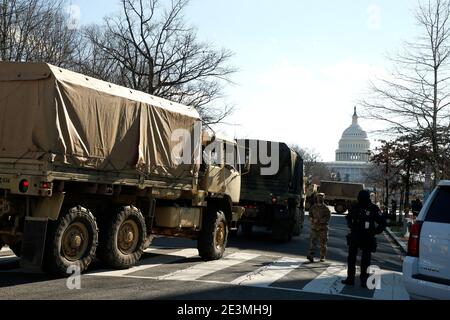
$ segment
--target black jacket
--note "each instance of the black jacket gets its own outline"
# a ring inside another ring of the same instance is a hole
[[[346,218],[349,229],[350,227],[351,234],[359,238],[365,239],[375,237],[375,235],[382,233],[386,227],[386,222],[380,211],[379,207],[371,203],[366,207],[364,207],[359,204],[354,205],[351,209],[349,213]]]

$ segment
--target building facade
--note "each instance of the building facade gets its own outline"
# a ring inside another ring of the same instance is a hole
[[[361,127],[358,122],[358,115],[355,107],[351,125],[346,129],[344,131],[340,140],[336,154],[335,162],[326,163],[327,166],[332,173],[333,179],[348,182],[364,182],[365,178],[365,173],[370,166],[369,162],[370,142],[367,134]]]

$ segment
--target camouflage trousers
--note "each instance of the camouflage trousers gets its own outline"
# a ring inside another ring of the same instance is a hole
[[[321,227],[319,228],[312,228],[311,230],[310,237],[310,241],[309,256],[314,257],[316,251],[317,243],[320,242],[320,256],[325,258],[327,253],[328,231],[328,227]]]

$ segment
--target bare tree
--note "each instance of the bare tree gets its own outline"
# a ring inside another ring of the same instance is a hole
[[[423,136],[431,147],[430,161],[433,169],[435,183],[441,179],[443,167],[442,157],[443,141],[450,131],[450,93],[449,89],[450,77],[450,48],[449,44],[450,30],[450,5],[449,0],[431,0],[424,4],[420,4],[416,16],[418,25],[422,31],[422,35],[414,42],[407,42],[403,53],[392,59],[395,66],[390,78],[371,82],[371,91],[373,95],[361,103],[365,108],[367,116],[371,118],[381,120],[389,124],[391,131],[399,135],[410,134],[414,133]]]
[[[70,67],[73,65],[74,55],[81,41],[80,35],[76,30],[69,27],[67,14],[63,13],[63,0],[2,0],[0,3],[0,60],[5,61],[42,61],[65,67]]]
[[[300,147],[296,145],[290,147],[295,150],[302,158],[304,162],[304,176],[311,180],[311,179],[318,180],[329,180],[331,176],[330,172],[326,165],[322,161],[321,156],[315,150],[305,149]]]
[[[198,41],[195,29],[187,25],[182,17],[189,0],[172,0],[169,6],[164,6],[157,0],[144,1],[140,0],[121,0],[122,8],[121,14],[106,18],[103,27],[91,27],[86,29],[86,34],[92,45],[89,50],[98,53],[97,57],[102,67],[98,68],[95,64],[90,64],[95,70],[86,73],[94,73],[105,72],[102,78],[112,82],[195,107],[203,117],[204,122],[210,124],[219,122],[231,112],[231,108],[226,106],[220,111],[217,106],[222,94],[223,84],[230,81],[229,77],[235,70],[227,64],[233,53],[225,49],[217,50],[211,44]]]

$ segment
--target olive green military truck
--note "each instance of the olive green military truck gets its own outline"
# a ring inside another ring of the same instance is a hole
[[[254,226],[265,227],[272,231],[272,238],[277,241],[290,241],[292,237],[300,235],[303,226],[305,197],[303,183],[303,160],[295,151],[283,143],[255,140],[244,140],[246,152],[251,154],[249,171],[242,175],[240,205],[246,208],[240,220],[239,224],[243,232],[249,236]],[[279,151],[277,161],[279,165],[275,174],[263,174],[262,169],[269,166],[260,160],[261,147],[271,155],[275,155],[271,147],[276,145]]]
[[[128,268],[136,264],[154,235],[159,235],[197,239],[199,255],[206,260],[220,259],[224,253],[229,230],[234,228],[244,209],[238,205],[240,193],[240,166],[234,163],[225,163],[218,155],[224,155],[223,148],[239,154],[236,142],[220,140],[202,130],[200,115],[192,108],[122,87],[43,63],[14,63],[0,62],[0,245],[7,244],[21,259],[21,265],[28,267],[38,266],[49,272],[65,275],[69,267],[77,265],[83,272],[96,257],[115,269]],[[215,154],[215,162],[206,164],[202,160],[202,152]]]
[[[360,191],[365,189],[364,184],[358,183],[353,183],[333,181],[321,181],[319,186],[318,192],[325,194],[325,203],[330,206],[333,206],[336,213],[343,214],[350,209],[353,203],[357,201],[357,198]]]

